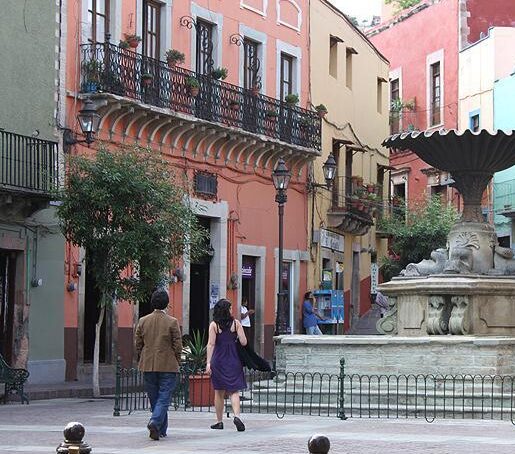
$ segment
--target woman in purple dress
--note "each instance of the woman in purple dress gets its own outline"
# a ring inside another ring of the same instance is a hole
[[[235,415],[233,421],[238,431],[244,431],[245,427],[240,416],[240,409],[239,390],[246,388],[246,384],[242,364],[239,358],[236,343],[238,339],[243,347],[248,343],[242,326],[239,320],[235,320],[231,314],[231,303],[226,299],[220,299],[215,305],[213,313],[213,320],[209,327],[209,335],[207,349],[207,361],[206,372],[211,375],[212,384],[215,391],[215,405],[217,421],[211,428],[216,429],[224,429],[222,420],[225,394],[229,394],[233,410]]]

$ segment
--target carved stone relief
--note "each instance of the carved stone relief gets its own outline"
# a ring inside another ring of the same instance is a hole
[[[428,309],[427,332],[430,335],[441,335],[449,333],[449,321],[452,306],[448,304],[444,296],[430,296],[428,300]]]
[[[469,296],[454,296],[451,298],[452,310],[449,322],[449,330],[451,334],[460,335],[464,335],[469,334],[469,329],[470,325],[469,318]]]
[[[397,297],[389,296],[388,299],[388,303],[389,307],[388,311],[384,314],[383,318],[379,319],[376,324],[376,328],[379,333],[388,335],[393,334],[397,334]]]

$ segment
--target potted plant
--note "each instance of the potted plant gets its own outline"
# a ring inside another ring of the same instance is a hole
[[[323,118],[328,112],[328,111],[325,105],[321,104],[315,106],[315,110],[316,110],[320,118]]]
[[[199,93],[200,88],[200,84],[198,80],[194,77],[191,76],[186,78],[185,83],[186,86],[191,96],[196,97]]]
[[[141,77],[141,78],[143,85],[148,86],[152,83],[153,78],[152,74],[148,73],[143,73]]]
[[[277,110],[273,109],[269,109],[265,111],[265,115],[268,119],[269,118],[273,119],[278,117],[278,113]]]
[[[189,383],[189,398],[191,406],[209,406],[213,404],[214,394],[209,375],[205,374],[207,354],[207,347],[204,333],[198,331],[194,331],[190,340],[187,340],[184,351],[186,360],[185,369],[189,375],[188,379]]]
[[[238,110],[240,105],[239,101],[235,100],[231,100],[229,103],[230,108],[234,110]]]
[[[175,49],[171,49],[166,52],[166,59],[169,66],[169,67],[173,67],[177,65],[177,64],[181,64],[184,63],[185,59],[185,54]]]
[[[142,39],[141,38],[141,37],[135,34],[126,34],[125,37],[127,42],[131,48],[137,48]]]
[[[82,71],[84,76],[84,80],[83,84],[82,91],[87,93],[90,92],[94,92],[98,91],[100,83],[100,79],[102,68],[102,63],[95,59],[90,60],[82,62]]]
[[[211,75],[214,79],[219,80],[224,80],[227,78],[228,72],[227,68],[223,67],[221,67],[214,69],[211,73]]]
[[[260,93],[260,89],[259,85],[255,84],[254,84],[251,89],[251,93],[255,96],[259,95]]]
[[[368,194],[369,193],[375,193],[376,189],[376,188],[375,184],[371,183],[368,183],[366,186]]]
[[[130,47],[129,43],[125,40],[120,40],[119,44],[119,48],[124,49],[128,49]]]
[[[296,105],[299,101],[299,98],[297,94],[289,94],[285,96],[284,100],[288,105],[292,106]]]

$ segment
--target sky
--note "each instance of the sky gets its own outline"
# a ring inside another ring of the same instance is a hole
[[[371,16],[377,15],[381,15],[381,10],[382,0],[328,0],[332,3],[339,9],[348,15],[353,16],[359,19],[359,20],[371,18]]]

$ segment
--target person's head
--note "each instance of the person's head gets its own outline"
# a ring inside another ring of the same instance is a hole
[[[304,300],[311,300],[313,297],[312,293],[309,291],[307,292],[306,292],[304,296]]]
[[[151,307],[154,309],[163,310],[167,307],[169,303],[169,299],[168,294],[166,290],[162,288],[156,290],[152,293],[151,300]]]
[[[222,328],[227,327],[232,323],[233,319],[231,312],[231,304],[229,300],[222,298],[215,304],[213,312],[213,321]]]
[[[248,306],[248,302],[247,298],[243,298],[241,304],[242,306],[246,307]]]

